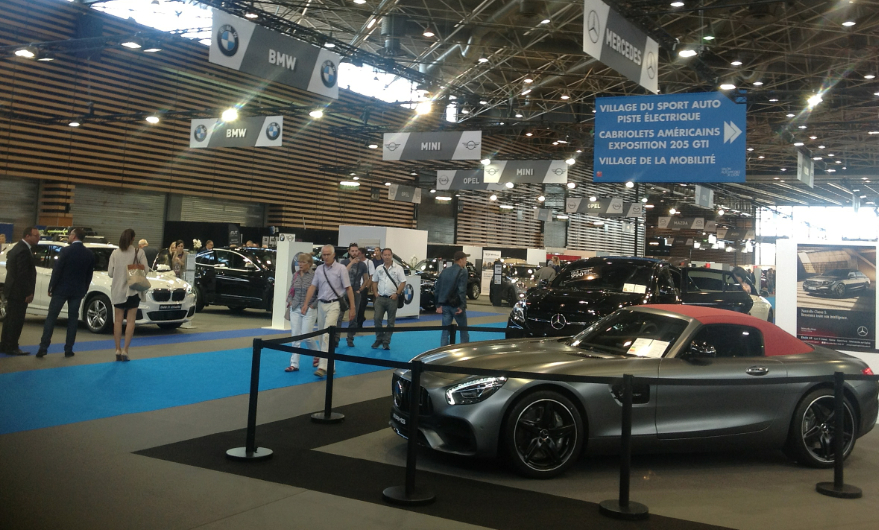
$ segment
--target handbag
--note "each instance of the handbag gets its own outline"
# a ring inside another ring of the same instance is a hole
[[[326,274],[326,265],[324,265],[322,269],[326,280],[332,291],[337,298],[340,305],[340,311],[344,312],[349,309],[349,303],[348,299],[340,296],[335,290],[332,284],[329,280]]]
[[[405,304],[404,298],[402,294],[398,294],[397,303],[397,309],[402,308]],[[395,289],[399,289],[397,284],[389,273],[387,267],[383,266],[385,273],[395,286]]]
[[[463,272],[462,268],[457,275],[455,280],[453,294],[449,297],[448,297],[446,305],[451,307],[456,308],[460,306],[462,302],[458,293],[457,284]]]
[[[127,284],[130,289],[141,292],[149,290],[152,287],[149,281],[146,277],[145,267],[141,264],[137,263],[138,249],[136,249],[135,252],[134,263],[127,265]]]

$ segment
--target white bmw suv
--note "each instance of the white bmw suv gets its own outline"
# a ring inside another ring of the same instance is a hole
[[[164,329],[176,329],[191,318],[195,311],[195,297],[190,284],[175,277],[171,274],[159,274],[152,272],[147,276],[153,286],[138,307],[136,325],[155,324]],[[80,318],[93,333],[110,332],[113,324],[113,309],[110,299],[111,279],[107,273],[110,254],[117,246],[107,244],[83,243],[95,254],[95,269],[93,278],[80,310]],[[28,313],[43,316],[47,315],[50,298],[47,293],[53,267],[65,242],[40,241],[34,252],[37,276],[34,300],[28,307]],[[6,253],[15,245],[9,245],[0,256],[0,294],[6,278]],[[6,318],[5,300],[0,300],[0,321]],[[58,316],[66,319],[67,311],[66,304]]]

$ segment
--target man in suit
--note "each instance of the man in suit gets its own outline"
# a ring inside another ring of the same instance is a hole
[[[86,232],[81,228],[73,228],[68,235],[68,246],[61,250],[57,261],[54,265],[48,288],[50,302],[39,349],[36,356],[40,358],[46,356],[57,318],[65,302],[68,308],[67,330],[65,346],[65,358],[74,356],[73,348],[77,331],[79,310],[82,299],[87,292],[93,276],[95,261],[92,251],[84,247],[82,242]]]
[[[36,271],[34,260],[33,248],[38,242],[40,238],[39,230],[34,227],[27,227],[23,233],[23,238],[6,255],[6,279],[4,285],[4,293],[6,300],[6,315],[0,337],[0,353],[11,355],[28,355],[28,352],[22,351],[19,347],[19,340],[22,330],[28,304],[33,301],[36,282]]]

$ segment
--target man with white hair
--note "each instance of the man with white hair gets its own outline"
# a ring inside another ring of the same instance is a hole
[[[316,269],[312,283],[307,292],[302,307],[302,315],[306,314],[313,296],[317,291],[318,305],[317,325],[318,329],[336,325],[340,312],[340,298],[345,297],[348,301],[349,322],[355,318],[355,308],[353,291],[350,284],[348,269],[343,265],[335,261],[335,248],[331,245],[324,245],[321,250],[321,257],[324,263]],[[327,358],[320,358],[318,369],[313,374],[318,377],[323,377],[327,375]],[[328,353],[330,337],[326,332],[321,338],[321,351]]]

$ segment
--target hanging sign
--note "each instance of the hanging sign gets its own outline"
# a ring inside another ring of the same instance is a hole
[[[537,209],[537,221],[552,222],[552,209]]]
[[[191,120],[190,135],[190,148],[242,147],[278,147],[282,145],[283,129],[283,116],[269,116],[267,117],[244,117],[231,122],[225,122],[220,119],[197,119]]]
[[[726,240],[752,240],[756,238],[754,229],[740,228],[732,228],[728,229],[724,228],[717,228],[716,233],[718,238]]]
[[[714,208],[714,190],[711,189],[704,186],[695,185],[695,205],[704,208]]]
[[[633,203],[629,202],[625,202],[620,198],[604,198],[593,201],[581,198],[568,198],[566,201],[566,213],[584,213],[607,217],[615,217],[638,218],[644,214],[643,204],[639,202]]]
[[[481,156],[482,131],[455,131],[453,132],[440,132],[384,133],[383,138],[383,160],[389,161],[404,160],[479,160]]]
[[[419,188],[395,184],[392,184],[388,189],[388,196],[389,200],[419,204],[421,203],[421,189]]]
[[[500,191],[505,188],[499,184],[486,183],[484,180],[484,172],[481,168],[476,170],[437,170],[436,190],[489,190]]]
[[[616,71],[654,93],[658,93],[658,43],[601,0],[584,0],[583,46],[582,50]]]
[[[657,227],[661,229],[669,229],[674,230],[689,229],[704,230],[705,222],[704,218],[691,218],[669,217],[658,217]]]
[[[641,96],[596,98],[593,179],[595,183],[613,182],[745,182],[745,153],[746,105],[734,103],[720,92]]]
[[[484,166],[485,181],[489,183],[497,183],[504,184],[508,182],[517,183],[525,183],[566,184],[568,177],[568,167],[564,160],[521,160],[519,161],[493,161],[488,165]]]
[[[338,68],[341,56],[324,48],[315,46],[213,8],[213,30],[210,48],[209,62],[338,100]]]
[[[797,173],[797,179],[812,188],[814,187],[814,161],[806,154],[802,150],[798,150]]]

